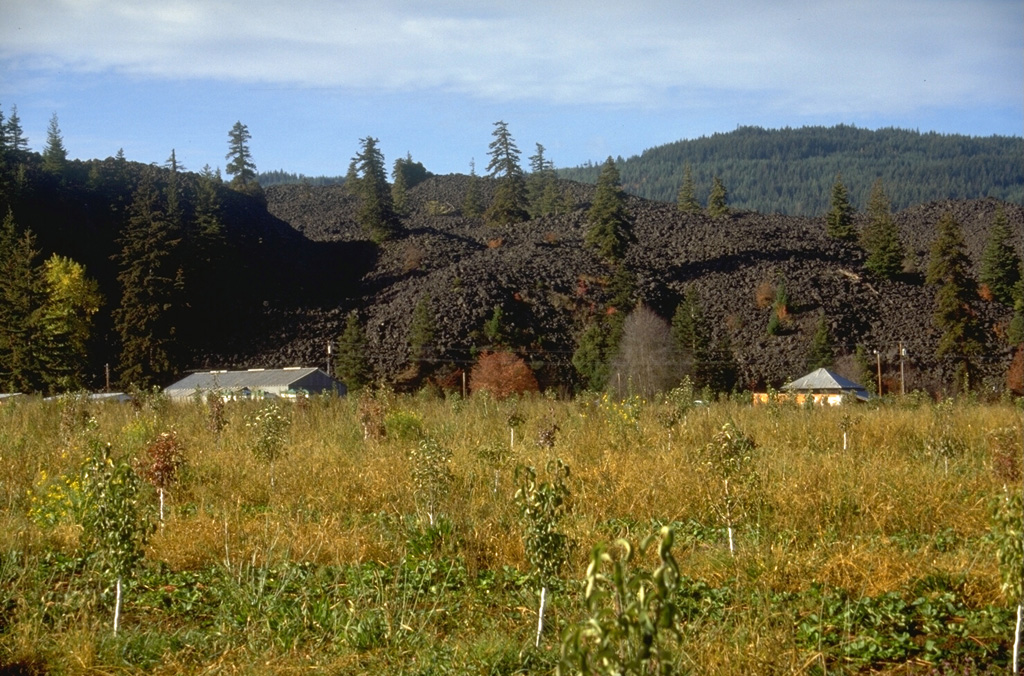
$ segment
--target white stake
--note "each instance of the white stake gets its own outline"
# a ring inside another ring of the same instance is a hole
[[[1017,609],[1017,613],[1014,644],[1013,655],[1013,672],[1014,676],[1019,676],[1019,653],[1022,618],[1022,612],[1024,609],[1021,604],[1018,604]]]
[[[119,619],[121,606],[122,592],[122,577],[119,575],[116,582],[116,593],[115,608],[113,630],[115,636],[117,635],[119,626]]]
[[[539,648],[543,626],[543,622],[546,599],[546,586],[544,586],[541,591],[541,595],[538,618],[538,626],[535,647]]]

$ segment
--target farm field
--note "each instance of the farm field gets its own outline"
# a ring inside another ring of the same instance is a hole
[[[1002,584],[1019,563],[1021,471],[1022,417],[1020,403],[936,402],[916,396],[827,409],[778,404],[754,408],[744,398],[695,406],[693,392],[677,389],[656,402],[586,395],[569,401],[537,396],[502,401],[368,393],[343,399],[173,404],[153,394],[132,405],[28,398],[0,404],[0,673],[451,674],[656,673],[707,674],[1006,674],[1011,658],[1017,593]],[[542,587],[546,606],[536,647]]]

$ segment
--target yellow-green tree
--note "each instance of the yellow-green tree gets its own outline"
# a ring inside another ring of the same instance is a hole
[[[88,361],[88,349],[92,331],[92,321],[102,304],[103,299],[96,281],[88,277],[84,266],[69,258],[54,254],[42,265],[42,276],[45,298],[41,313],[41,333],[45,346],[43,357],[47,366],[44,376],[51,389],[59,391],[72,391],[85,387],[85,372]]]

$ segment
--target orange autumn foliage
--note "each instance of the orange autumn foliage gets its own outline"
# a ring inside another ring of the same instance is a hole
[[[537,392],[539,388],[536,378],[523,359],[510,352],[483,352],[470,373],[470,392],[488,392],[497,399],[503,399],[513,394],[521,394],[525,392]]]

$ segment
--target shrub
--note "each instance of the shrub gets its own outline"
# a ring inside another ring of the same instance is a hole
[[[511,395],[539,391],[539,386],[535,376],[524,361],[514,354],[507,352],[483,352],[470,374],[470,385],[472,393],[487,392],[497,399],[503,399]]]

